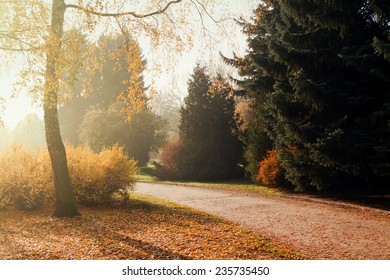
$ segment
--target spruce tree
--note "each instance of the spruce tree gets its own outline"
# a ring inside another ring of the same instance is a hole
[[[274,85],[281,84],[287,85],[287,67],[271,55],[271,44],[274,38],[278,36],[276,26],[280,19],[278,7],[273,6],[272,1],[263,1],[254,12],[253,23],[245,22],[240,23],[243,27],[244,33],[248,35],[248,46],[250,50],[248,54],[242,58],[236,56],[232,59],[224,58],[225,62],[236,67],[239,71],[240,76],[245,77],[245,80],[235,80],[239,88],[235,90],[236,95],[245,97],[250,103],[251,109],[251,117],[247,128],[243,133],[242,137],[244,144],[244,157],[246,161],[246,168],[251,178],[255,181],[258,174],[259,168],[259,163],[266,155],[267,151],[274,148],[274,140],[273,129],[276,124],[277,113],[273,102],[286,103],[281,100],[285,97],[274,92]]]
[[[183,179],[200,180],[211,180],[235,178],[240,174],[239,162],[241,164],[242,146],[237,135],[238,130],[234,99],[232,95],[230,86],[219,76],[213,81],[206,73],[206,69],[197,65],[188,83],[188,95],[185,99],[184,107],[181,110],[180,137],[183,144],[180,154],[178,167],[180,175]]]
[[[250,54],[243,60],[236,60],[235,64],[243,69],[242,74],[248,77],[244,84],[248,95],[258,103],[259,114],[265,125],[265,129],[278,151],[288,178],[298,189],[319,189],[334,188],[338,191],[342,190],[389,191],[385,184],[389,177],[389,90],[390,86],[389,41],[389,1],[325,1],[307,0],[298,1],[274,0],[263,2],[257,10],[254,24],[247,24],[246,28],[249,38]]]

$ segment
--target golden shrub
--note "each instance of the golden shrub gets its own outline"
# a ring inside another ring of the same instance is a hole
[[[48,204],[53,201],[54,193],[53,182],[48,154],[40,152],[35,153],[30,150],[26,150],[20,145],[16,144],[7,152],[0,154],[0,209],[12,207],[23,209],[36,209]]]
[[[135,182],[136,162],[128,158],[121,147],[116,146],[104,150],[98,154],[87,148],[77,147],[67,147],[68,164],[72,183],[76,198],[79,203],[90,205],[95,204],[108,203],[111,199],[111,195],[116,192],[126,191],[133,186]],[[6,152],[0,153],[0,209],[10,208],[29,209],[35,209],[54,204],[54,186],[49,156],[46,150],[41,150],[34,152],[25,149],[20,145],[14,145],[12,149]]]
[[[92,205],[111,202],[111,194],[118,192],[125,192],[135,184],[136,163],[134,160],[130,160],[124,152],[122,147],[115,145],[111,148],[105,149],[98,154],[87,148],[83,147],[67,147],[68,164],[73,188],[77,201],[83,204]]]

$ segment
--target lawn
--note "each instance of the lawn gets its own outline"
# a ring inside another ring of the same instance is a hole
[[[254,184],[254,183],[249,180],[234,180],[219,182],[205,182],[183,181],[176,181],[160,180],[156,177],[148,174],[144,172],[139,171],[136,176],[137,181],[141,182],[169,184],[178,185],[190,186],[201,187],[219,189],[241,191],[256,193],[259,193],[263,195],[283,195],[288,191],[280,189],[271,188]]]
[[[222,259],[300,259],[304,257],[281,245],[243,228],[210,215],[187,208],[142,196],[134,196],[127,205],[101,208],[80,208],[81,216],[74,218],[68,218],[62,219],[52,218],[50,209],[33,212],[10,210],[0,212],[0,259],[108,259],[112,260],[119,259]]]

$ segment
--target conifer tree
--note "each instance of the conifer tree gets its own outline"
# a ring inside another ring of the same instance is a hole
[[[353,188],[372,192],[386,189],[385,183],[389,176],[389,104],[390,68],[388,52],[390,28],[389,23],[389,3],[385,1],[325,1],[307,0],[297,1],[275,0],[265,2],[258,7],[254,24],[246,24],[251,51],[245,59],[232,62],[242,68],[242,74],[248,77],[244,84],[248,95],[258,104],[259,115],[265,124],[265,129],[278,151],[288,178],[298,189],[314,189],[337,188],[337,191]]]
[[[274,37],[279,36],[276,29],[276,25],[280,19],[278,6],[273,6],[272,1],[263,1],[254,12],[253,23],[246,22],[242,22],[244,33],[248,35],[248,44],[250,51],[243,59],[236,56],[232,59],[224,58],[226,63],[234,66],[239,70],[239,74],[245,78],[245,80],[235,80],[239,87],[235,90],[236,95],[243,96],[250,102],[251,110],[251,117],[247,127],[242,136],[245,148],[244,155],[246,162],[246,168],[251,178],[255,181],[257,176],[259,167],[259,163],[266,155],[267,151],[272,149],[274,140],[273,130],[277,117],[273,102],[278,101],[282,105],[284,96],[274,92],[274,85],[281,84],[287,85],[287,70],[286,66],[275,58],[271,53],[271,45]]]
[[[180,154],[178,167],[180,175],[183,179],[204,180],[226,179],[237,177],[240,173],[240,169],[239,165],[241,161],[242,147],[237,135],[238,128],[237,123],[237,117],[235,113],[235,102],[230,87],[220,75],[213,82],[206,73],[206,69],[198,65],[195,69],[188,83],[188,95],[185,99],[185,104],[181,111],[180,137],[183,144]]]

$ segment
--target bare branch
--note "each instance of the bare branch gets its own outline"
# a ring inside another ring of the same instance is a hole
[[[174,27],[176,27],[175,23],[167,13],[164,13],[164,15],[171,23]]]
[[[0,50],[5,51],[21,52],[29,52],[33,50],[37,49],[39,48],[9,48],[0,46]]]
[[[204,4],[198,1],[199,0],[194,0],[203,10],[207,15],[217,26],[226,36],[230,39],[228,34],[226,30],[218,24],[221,22],[227,19],[219,20],[217,20],[209,13]],[[203,20],[202,21],[203,23]]]
[[[14,36],[10,34],[0,32],[0,38],[2,37],[6,37],[10,39],[20,43],[20,44],[29,46],[30,48],[28,49],[38,49],[38,48],[33,46],[32,44],[28,42],[23,40],[24,39],[19,38],[16,36]]]
[[[143,18],[150,17],[156,15],[165,13],[165,12],[172,4],[176,4],[182,2],[182,0],[174,0],[176,1],[171,1],[167,3],[165,7],[159,10],[157,10],[153,12],[145,14],[140,14],[133,12],[112,13],[107,13],[95,11],[78,5],[71,4],[67,4],[65,8],[71,8],[79,10],[86,13],[98,16],[107,17],[131,16],[132,16],[136,18]]]
[[[119,20],[117,16],[114,17],[114,18],[116,21],[122,34],[123,34],[126,39],[127,42],[127,40],[128,33],[122,26],[122,25]]]
[[[192,0],[189,0],[192,2],[196,9],[199,15],[203,28],[203,33],[205,37],[205,30],[206,30],[202,14],[200,10],[199,9],[198,5]]]

